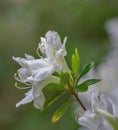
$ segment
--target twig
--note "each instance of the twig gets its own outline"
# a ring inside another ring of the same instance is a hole
[[[77,101],[83,109],[85,111],[87,111],[86,107],[84,105],[78,96],[77,93],[74,92],[72,93],[74,97],[75,97]]]

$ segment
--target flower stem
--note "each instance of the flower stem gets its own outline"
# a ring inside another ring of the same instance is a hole
[[[78,96],[77,93],[74,92],[72,93],[74,97],[75,97],[77,101],[83,109],[85,111],[87,111],[86,107],[84,105]]]

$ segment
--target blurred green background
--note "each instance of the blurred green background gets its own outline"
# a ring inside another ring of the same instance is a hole
[[[91,61],[95,61],[96,65],[100,63],[109,50],[110,46],[108,36],[104,28],[104,25],[107,20],[118,16],[118,0],[0,0],[0,130],[56,130],[77,130],[79,126],[76,124],[73,113],[74,108],[72,107],[67,111],[60,121],[55,124],[51,124],[51,116],[55,110],[59,105],[59,101],[54,105],[44,112],[41,112],[33,107],[32,103],[26,105],[19,108],[15,108],[15,104],[24,97],[24,93],[28,90],[20,90],[16,89],[14,85],[15,81],[13,77],[14,74],[19,67],[12,59],[12,56],[16,56],[24,57],[25,53],[31,54],[37,58],[36,51],[41,36],[44,36],[45,32],[49,30],[54,30],[58,32],[63,39],[65,35],[69,38],[66,45],[68,52],[66,59],[70,65],[70,59],[75,47],[79,49],[81,60],[81,66],[87,62]],[[64,98],[61,99],[64,100]]]

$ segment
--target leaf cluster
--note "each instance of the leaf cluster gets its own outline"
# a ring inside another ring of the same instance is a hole
[[[48,108],[50,106],[58,99],[64,94],[69,93],[69,94],[75,96],[76,94],[76,99],[78,98],[77,95],[78,92],[86,92],[88,90],[89,86],[99,82],[101,80],[99,79],[88,79],[84,81],[81,83],[79,83],[81,78],[82,78],[87,75],[89,71],[93,68],[94,64],[93,62],[89,63],[81,70],[80,69],[80,57],[77,48],[76,48],[73,55],[72,56],[71,64],[72,66],[72,71],[70,72],[61,72],[60,74],[56,72],[55,75],[56,76],[60,79],[60,83],[58,84],[56,84],[52,83],[48,85],[43,89],[46,90],[48,92],[53,92],[58,91],[58,93],[53,93],[53,94],[48,100],[46,104],[44,109]],[[58,121],[63,115],[66,111],[72,102],[72,101],[73,100],[69,99],[63,104],[61,104],[59,108],[56,109],[52,117],[52,123],[54,123]],[[79,102],[79,99],[78,100]],[[80,104],[81,106],[81,103]]]

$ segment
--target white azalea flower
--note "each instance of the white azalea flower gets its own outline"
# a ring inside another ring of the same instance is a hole
[[[91,110],[87,110],[82,117],[78,118],[78,123],[84,126],[83,128],[83,129],[84,130],[84,128],[85,127],[89,129],[87,130],[113,130],[113,127],[109,124],[107,120],[106,121],[103,115],[100,115],[97,113],[96,112],[98,109],[106,111],[112,114],[113,114],[113,109],[112,104],[109,98],[108,98],[102,93],[94,92],[96,93],[92,93],[91,102],[92,105]]]
[[[60,37],[57,32],[52,31],[48,31],[45,36],[45,38],[41,37],[41,42],[39,44],[38,49],[40,49],[41,54],[46,58],[48,59],[48,63],[51,64],[52,64],[58,68],[57,70],[60,69],[64,70],[62,71],[67,71],[68,73],[69,69],[67,66],[66,62],[64,58],[64,55],[65,57],[67,53],[65,47],[66,42],[67,38],[65,36],[63,44],[62,43]]]
[[[107,105],[106,109],[104,109],[101,105],[100,109],[99,107],[94,108],[96,113],[104,116],[107,121],[108,121],[111,126],[112,126],[113,130],[117,130],[118,128],[118,116],[116,112],[116,110],[118,107],[117,106],[117,102],[115,105],[113,101],[112,103],[113,99],[111,97],[111,102],[110,104],[110,100],[109,102],[110,98],[108,101],[108,98],[105,98],[105,96],[103,96],[103,99],[106,99],[104,101],[107,101],[103,103]],[[117,89],[115,89],[116,93],[111,92],[116,95],[113,96],[116,98],[115,100],[117,100],[117,93]],[[95,101],[93,103],[95,107],[97,103],[95,103]]]
[[[66,41],[66,37],[63,44],[62,45],[61,40],[59,36],[56,32],[53,32],[49,31],[48,33],[47,31],[45,38],[41,38],[41,43],[39,43],[39,45],[38,49],[40,49],[41,53],[46,57],[44,58],[36,59],[33,57],[29,55],[25,54],[25,58],[21,58],[19,57],[17,58],[13,57],[14,60],[21,65],[21,67],[18,71],[18,75],[21,81],[23,82],[40,81],[44,79],[50,75],[51,75],[55,72],[53,71],[59,71],[57,72],[64,71],[62,72],[68,71],[68,72],[70,71],[69,68],[68,68],[65,60],[64,57],[66,54],[65,45]]]
[[[67,53],[65,47],[66,39],[68,38],[65,38],[63,43],[62,45],[60,37],[56,32],[52,31],[50,31],[46,33],[45,38],[41,38],[41,43],[39,43],[38,51],[40,48],[40,51],[43,56],[38,59],[36,59],[32,56],[25,54],[25,58],[16,57],[18,58],[13,57],[13,58],[17,63],[21,65],[21,68],[17,71],[17,75],[15,75],[16,80],[17,80],[23,83],[28,84],[32,87],[31,88],[25,95],[25,98],[15,105],[17,106],[17,107],[23,104],[29,103],[30,102],[34,100],[34,106],[37,108],[42,109],[43,106],[45,101],[44,94],[43,96],[42,89],[49,83],[59,83],[59,79],[54,76],[52,76],[55,71],[60,73],[61,71],[65,72],[69,72],[71,70],[69,70],[65,61],[64,56],[66,56]]]
[[[78,119],[79,124],[83,126],[81,127],[80,128],[79,130],[113,130],[112,126],[105,120],[103,116],[99,116],[95,113],[91,112],[86,111],[88,112],[85,112],[83,116]]]

